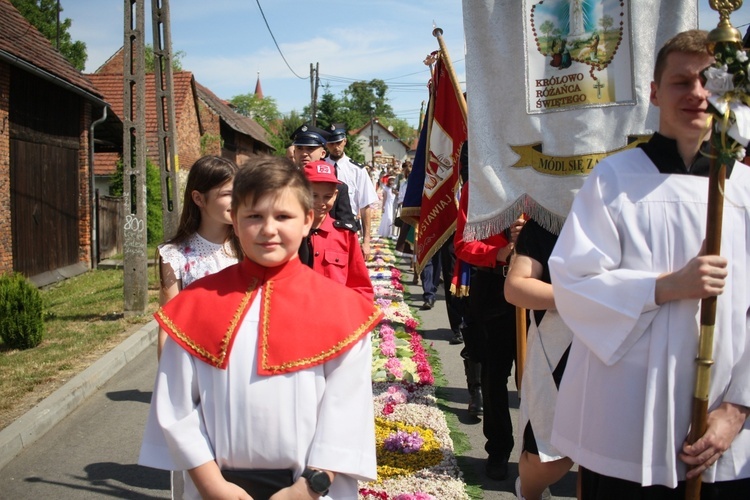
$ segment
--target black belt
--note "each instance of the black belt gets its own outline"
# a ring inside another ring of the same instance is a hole
[[[256,500],[267,500],[278,491],[293,484],[293,471],[289,469],[245,469],[243,470],[222,470],[221,472],[225,480],[241,487]]]

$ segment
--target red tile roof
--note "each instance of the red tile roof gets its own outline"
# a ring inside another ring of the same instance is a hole
[[[2,29],[0,33],[0,55],[12,64],[16,61],[18,65],[27,64],[33,66],[44,72],[56,77],[98,98],[103,96],[92,84],[88,79],[53,48],[51,43],[13,7],[9,0],[0,0],[0,25]]]
[[[120,157],[120,153],[106,152],[97,152],[94,156],[94,176],[98,175],[105,176],[114,174],[116,171],[116,163]]]

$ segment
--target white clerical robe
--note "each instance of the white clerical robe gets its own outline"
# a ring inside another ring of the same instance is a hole
[[[677,457],[689,429],[699,328],[699,300],[684,300],[655,305],[655,280],[660,274],[678,270],[699,253],[706,231],[708,179],[689,175],[662,175],[641,149],[635,149],[607,158],[596,167],[577,196],[549,262],[555,300],[560,315],[575,334],[558,398],[551,442],[567,456],[595,472],[649,485],[660,484],[672,487],[685,477],[686,467]],[[738,163],[726,183],[721,254],[729,260],[729,274],[724,292],[718,299],[714,348],[715,363],[711,371],[709,411],[725,401],[750,407],[750,338],[748,331],[750,248],[750,175],[746,166]],[[750,477],[750,419],[718,463],[703,474],[703,481],[710,482]]]
[[[519,428],[523,432],[528,422],[531,422],[539,457],[542,462],[558,460],[564,457],[550,442],[558,390],[554,380],[553,373],[572,340],[572,333],[559,316],[557,310],[549,309],[538,326],[533,318],[529,325],[525,367],[523,374],[520,405]]]
[[[326,499],[357,499],[357,480],[370,481],[376,478],[374,419],[371,386],[371,341],[367,335],[348,351],[327,363],[299,371],[275,376],[257,375],[257,337],[260,301],[255,300],[247,314],[234,341],[227,370],[220,370],[195,358],[170,339],[165,344],[159,366],[150,410],[139,459],[140,465],[169,470],[188,470],[214,459],[220,468],[237,469],[265,468],[269,469],[288,468],[293,470],[296,481],[306,466],[333,471],[337,473]],[[197,489],[185,471],[185,499],[200,499]]]
[[[350,203],[355,217],[359,217],[361,209],[365,208],[379,200],[373,183],[365,168],[352,164],[351,159],[344,154],[339,160],[335,161],[329,157],[325,160],[332,165],[336,165],[338,169],[337,174],[338,179],[347,185],[350,198]]]

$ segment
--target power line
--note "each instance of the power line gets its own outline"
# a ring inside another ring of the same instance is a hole
[[[415,75],[420,74],[427,72],[429,72],[429,68],[426,68],[420,71],[408,74],[390,78],[383,80],[386,82],[392,81],[393,80],[402,78]]]
[[[278,44],[272,31],[266,18],[262,8],[259,0],[255,0],[261,13],[262,17],[273,40],[275,45],[281,56],[288,68],[297,78],[305,80],[306,78],[299,75],[292,69],[285,57]]]

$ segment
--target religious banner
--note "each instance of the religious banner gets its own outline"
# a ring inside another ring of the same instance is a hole
[[[446,54],[438,52],[431,85],[431,95],[426,124],[422,131],[413,170],[409,179],[401,217],[416,227],[416,246],[415,251],[417,267],[420,271],[430,259],[455,231],[458,209],[456,194],[459,177],[459,156],[461,147],[467,138],[466,120],[458,100],[463,98],[461,89],[454,86],[449,74],[449,68],[443,59]],[[419,199],[419,205],[410,205]]]
[[[482,239],[505,230],[521,213],[525,213],[554,233],[559,232],[573,198],[586,176],[602,158],[647,140],[658,126],[658,109],[650,107],[650,87],[656,53],[661,45],[678,32],[697,27],[697,2],[680,0],[463,0],[463,13],[467,50],[466,60],[469,127],[470,196],[465,239]]]

